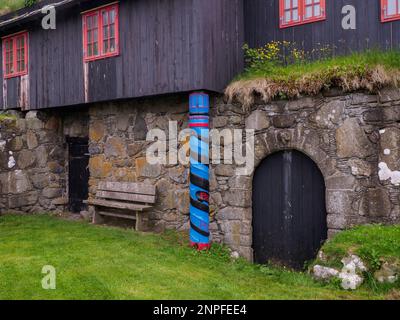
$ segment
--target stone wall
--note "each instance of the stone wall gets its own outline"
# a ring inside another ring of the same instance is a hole
[[[293,101],[278,101],[268,104],[261,102],[256,103],[249,113],[245,113],[240,105],[217,103],[213,111],[213,127],[247,129],[256,129],[255,146],[255,168],[269,155],[280,150],[295,149],[307,155],[318,165],[325,179],[329,234],[331,235],[350,226],[369,223],[400,223],[400,91],[396,89],[384,89],[377,95],[358,93],[344,95],[343,93],[332,90],[320,96],[303,98]],[[236,176],[233,165],[214,165],[211,180],[211,197],[216,215],[212,226],[213,230],[221,240],[250,260],[252,256],[252,174],[245,176]]]
[[[95,196],[97,186],[100,181],[141,182],[157,185],[157,204],[149,214],[151,231],[160,231],[166,229],[189,230],[189,169],[187,165],[149,165],[146,160],[146,149],[152,142],[146,142],[147,131],[157,128],[169,133],[169,121],[177,121],[178,131],[188,127],[188,103],[186,94],[114,103],[95,104],[79,112],[73,109],[53,112],[46,111],[17,114],[17,120],[1,122],[0,197],[1,212],[13,210],[17,211],[34,212],[53,210],[65,210],[68,197],[68,152],[66,137],[89,137],[90,168],[90,197]],[[333,234],[349,226],[373,222],[400,223],[400,90],[385,89],[376,95],[361,93],[345,94],[332,90],[315,97],[307,97],[292,101],[256,102],[248,113],[239,105],[225,103],[222,97],[212,97],[211,124],[212,129],[255,129],[255,168],[270,154],[280,150],[295,149],[305,153],[318,165],[325,179],[329,233]],[[243,176],[236,176],[234,165],[212,164],[210,177],[211,193],[211,233],[214,242],[223,242],[247,258],[252,259],[252,185],[253,173]]]
[[[88,136],[88,130],[87,119],[84,112],[67,112],[31,111],[26,113],[18,112],[12,112],[12,116],[0,121],[0,212],[22,212],[37,213],[47,211],[64,211],[68,202],[67,190],[68,152],[65,140],[67,136]]]
[[[60,118],[55,116],[42,114],[32,111],[25,115],[21,113],[14,113],[15,118],[5,120],[0,122],[0,149],[1,153],[0,164],[0,208],[2,212],[7,211],[40,212],[47,210],[56,210],[62,202],[64,183],[64,154],[63,145],[60,133],[61,125]]]
[[[157,128],[163,130],[168,136],[170,120],[177,122],[178,131],[188,127],[188,104],[186,96],[172,96],[161,98],[145,99],[115,104],[98,104],[90,108],[89,142],[90,140],[89,151],[91,156],[89,165],[90,171],[89,192],[91,197],[95,196],[99,181],[136,182],[143,182],[157,186],[157,205],[149,213],[151,230],[160,231],[169,228],[180,230],[188,228],[189,201],[188,184],[189,168],[178,164],[164,165],[150,165],[146,160],[146,149],[152,143],[146,142],[146,137],[149,130]]]

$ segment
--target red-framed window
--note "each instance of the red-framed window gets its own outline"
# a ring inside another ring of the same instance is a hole
[[[280,6],[280,28],[284,28],[318,21],[325,20],[326,18],[325,0],[280,0],[279,4]]]
[[[381,0],[381,13],[382,11],[381,18],[382,22],[384,22],[396,20],[400,20],[400,0]]]
[[[10,78],[14,77],[21,76],[28,74],[28,32],[24,31],[13,35],[7,36],[2,39],[3,47],[3,72],[4,78]]]
[[[83,13],[83,28],[84,50],[84,57],[85,61],[91,61],[95,60],[119,55],[119,23],[118,4],[112,4]]]

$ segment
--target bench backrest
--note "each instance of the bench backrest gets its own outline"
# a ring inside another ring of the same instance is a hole
[[[141,183],[131,183],[109,182],[100,182],[97,191],[96,197],[99,198],[111,200],[116,200],[128,202],[144,203],[149,204],[154,204],[156,201],[156,190],[155,186],[146,185]]]

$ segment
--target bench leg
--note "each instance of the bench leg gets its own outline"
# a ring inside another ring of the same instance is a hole
[[[93,209],[94,213],[93,211],[93,224],[101,224],[105,221],[104,220],[100,214],[99,215],[98,210],[96,206],[94,206]]]
[[[138,232],[143,231],[143,213],[138,211],[136,211],[136,226],[135,230],[138,231]]]

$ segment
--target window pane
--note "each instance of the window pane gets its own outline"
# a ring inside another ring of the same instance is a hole
[[[285,22],[287,23],[291,21],[291,16],[290,11],[285,11]]]
[[[298,21],[299,20],[298,9],[294,9],[293,12],[293,21]]]
[[[314,15],[315,17],[319,17],[321,14],[321,9],[319,4],[318,4],[314,6]]]
[[[110,20],[110,24],[116,23],[115,22],[116,14],[116,12],[114,9],[109,12]]]
[[[293,0],[292,3],[292,7],[294,8],[298,8],[298,0]]]
[[[306,0],[306,5],[311,5],[312,4],[312,0]]]
[[[87,54],[89,57],[93,55],[92,44],[89,43],[88,46],[87,50]]]
[[[115,25],[113,24],[111,25],[110,26],[110,38],[115,38]]]
[[[313,12],[312,8],[314,7],[311,6],[307,6],[306,8],[306,12],[305,14],[306,18],[311,18],[313,16]]]
[[[387,15],[395,15],[397,13],[396,0],[388,0]]]
[[[291,5],[291,0],[285,0],[284,5],[284,9],[290,9]]]
[[[108,39],[109,37],[108,26],[104,26],[106,27],[103,27],[103,37],[104,39]]]
[[[103,13],[103,25],[108,25],[109,21],[108,23],[108,13],[109,12],[105,11]]]
[[[110,52],[115,52],[116,50],[115,39],[110,39]]]
[[[93,44],[93,55],[96,56],[98,55],[98,43],[97,42]]]
[[[103,53],[108,53],[109,51],[109,45],[108,40],[104,40],[106,41],[103,41]]]
[[[400,14],[400,0],[398,0],[398,5],[397,6],[398,10],[398,14]]]

